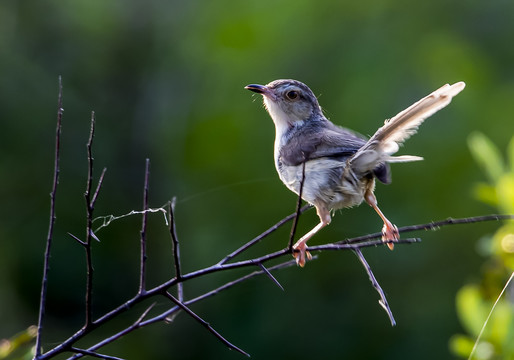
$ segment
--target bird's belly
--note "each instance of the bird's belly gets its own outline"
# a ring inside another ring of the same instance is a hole
[[[358,205],[363,201],[365,191],[370,186],[369,182],[374,180],[366,177],[358,179],[352,176],[348,176],[348,172],[345,171],[346,163],[338,160],[322,158],[305,162],[305,178],[302,193],[302,198],[309,203],[316,205],[324,205],[329,209],[333,210]],[[286,166],[277,161],[277,170],[282,181],[289,189],[298,194],[303,176],[303,164],[292,166]]]

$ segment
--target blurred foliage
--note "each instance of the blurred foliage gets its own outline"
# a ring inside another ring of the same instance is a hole
[[[82,325],[85,269],[82,249],[67,235],[84,236],[84,193],[87,163],[85,151],[91,110],[96,111],[95,176],[106,166],[108,170],[96,209],[96,215],[121,215],[141,208],[144,160],[151,158],[150,205],[156,208],[177,195],[177,231],[181,240],[184,271],[190,271],[212,264],[295,209],[296,198],[277,178],[272,159],[274,129],[258,98],[242,88],[249,83],[265,83],[278,78],[296,78],[310,85],[331,121],[369,135],[390,117],[443,84],[464,80],[468,86],[449,106],[426,121],[415,136],[408,141],[400,153],[424,156],[425,162],[393,165],[393,183],[388,186],[377,185],[376,195],[385,214],[398,226],[487,213],[491,208],[471,198],[469,189],[481,175],[466,148],[466,136],[474,131],[484,132],[502,149],[513,134],[514,94],[514,2],[510,0],[472,1],[464,0],[417,2],[401,0],[332,1],[290,0],[195,0],[189,1],[167,0],[1,0],[0,5],[0,155],[0,325],[0,338],[8,338],[36,322],[52,175],[58,75],[63,75],[64,107],[61,180],[57,195],[57,219],[51,265],[44,348],[63,339]],[[344,358],[398,359],[404,358],[431,359],[448,358],[448,338],[463,330],[453,306],[455,293],[465,280],[476,278],[482,259],[471,245],[479,238],[496,230],[498,223],[448,227],[436,233],[422,232],[423,243],[396,248],[393,253],[377,247],[363,252],[386,293],[399,326],[391,328],[362,267],[352,253],[326,253],[302,269],[289,269],[275,274],[287,291],[282,292],[266,279],[255,279],[192,308],[230,340],[257,358],[277,359]],[[136,291],[140,218],[128,216],[97,233],[102,241],[94,244],[95,288],[94,315],[110,310]],[[171,326],[157,326],[134,334],[104,349],[107,353],[132,359],[153,358],[239,358],[187,317],[179,316]],[[380,230],[380,220],[367,205],[338,212],[329,227],[312,239],[313,245]],[[149,285],[172,277],[171,251],[161,214],[154,214],[149,223]],[[184,289],[187,298],[220,284],[224,280],[214,276],[197,281]],[[261,253],[278,249],[287,242],[287,228],[254,249]],[[315,214],[309,211],[299,220],[299,234],[317,223]],[[124,317],[89,341],[93,342],[135,319]]]
[[[480,242],[480,253],[488,258],[483,268],[483,274],[479,283],[469,284],[460,289],[457,295],[456,302],[458,315],[465,329],[469,335],[457,335],[452,338],[450,346],[454,353],[462,357],[468,358],[487,317],[508,279],[514,271],[514,224],[511,220],[502,226],[492,235],[483,237]],[[505,160],[498,148],[491,140],[481,133],[474,133],[468,138],[469,147],[476,161],[482,168],[489,182],[478,184],[475,189],[475,193],[478,199],[498,209],[503,214],[514,214],[514,136],[510,141]],[[497,303],[471,359],[489,360],[494,359],[514,359],[514,288],[511,283]]]
[[[34,345],[33,342],[35,339],[37,332],[37,326],[31,326],[22,332],[13,336],[12,338],[8,339],[4,339],[0,340],[0,359],[5,360],[28,360],[32,359],[34,355],[33,348]]]

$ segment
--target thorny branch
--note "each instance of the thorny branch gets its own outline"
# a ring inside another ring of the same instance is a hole
[[[308,205],[301,207],[301,198],[302,184],[295,212],[289,215],[253,239],[212,265],[189,273],[183,273],[180,261],[180,251],[175,222],[175,199],[168,203],[168,209],[157,209],[167,214],[166,223],[168,227],[173,249],[173,258],[176,275],[151,289],[146,289],[146,228],[148,213],[157,211],[148,207],[149,172],[149,159],[146,160],[143,202],[143,211],[134,213],[142,214],[142,220],[139,289],[135,295],[109,312],[93,320],[91,292],[93,284],[91,252],[91,239],[98,240],[92,229],[94,207],[106,172],[104,168],[92,198],[93,165],[92,148],[94,133],[94,113],[92,114],[90,135],[88,143],[88,169],[87,186],[85,195],[87,208],[86,240],[83,241],[70,233],[71,237],[86,249],[87,269],[86,304],[86,321],[84,326],[64,341],[43,353],[41,343],[42,324],[44,315],[51,243],[55,219],[55,197],[57,190],[59,170],[59,156],[62,110],[62,86],[59,78],[58,119],[57,123],[54,179],[51,196],[50,223],[46,246],[40,306],[39,320],[35,359],[39,360],[52,358],[63,353],[72,353],[70,360],[88,356],[105,359],[120,359],[113,356],[98,353],[97,350],[138,329],[160,322],[170,322],[175,314],[182,311],[186,313],[202,325],[228,347],[248,356],[248,354],[228,341],[208,323],[192,310],[190,306],[259,275],[265,275],[275,284],[283,290],[282,286],[271,273],[277,270],[293,266],[296,261],[289,259],[269,267],[264,266],[270,261],[292,255],[292,244],[299,215],[312,207]],[[148,317],[154,305],[149,306],[132,324],[114,333],[101,341],[86,348],[77,347],[77,343],[94,330],[145,301],[157,297],[163,297],[169,301],[169,306],[166,310]],[[393,325],[394,319],[384,294],[361,251],[365,247],[380,246],[384,244],[381,239],[381,233],[375,233],[327,244],[309,247],[309,251],[316,252],[331,250],[351,250],[356,254],[366,270],[371,281],[381,298],[379,302],[387,312]],[[194,298],[186,299],[183,292],[183,286],[187,281],[207,275],[237,268],[249,268],[253,271],[206,292]],[[235,261],[233,259],[264,239],[291,220],[295,221],[292,227],[289,243],[283,249],[253,258]],[[458,219],[449,218],[441,221],[399,228],[400,233],[422,230],[435,230],[447,225],[481,222],[485,221],[514,219],[514,215],[487,215],[477,217]],[[399,244],[419,242],[418,238],[400,239]],[[171,295],[170,290],[177,286],[177,297]]]

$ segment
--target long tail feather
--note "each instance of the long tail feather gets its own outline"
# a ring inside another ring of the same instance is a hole
[[[418,158],[397,158],[389,156],[398,151],[400,145],[412,135],[415,134],[418,128],[424,120],[449,104],[454,96],[461,92],[465,86],[465,82],[459,82],[452,85],[447,84],[438,89],[420,100],[390,119],[385,121],[385,123],[353,157],[350,161],[353,167],[360,172],[370,171],[375,168],[378,164],[385,161],[390,162],[410,161],[421,160]]]

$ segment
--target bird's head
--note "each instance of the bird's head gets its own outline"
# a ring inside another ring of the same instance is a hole
[[[263,95],[264,104],[268,112],[273,120],[278,131],[282,132],[289,128],[314,118],[317,118],[322,115],[321,109],[315,96],[308,86],[299,81],[287,79],[288,80],[276,80],[266,85],[250,84],[244,88]]]

